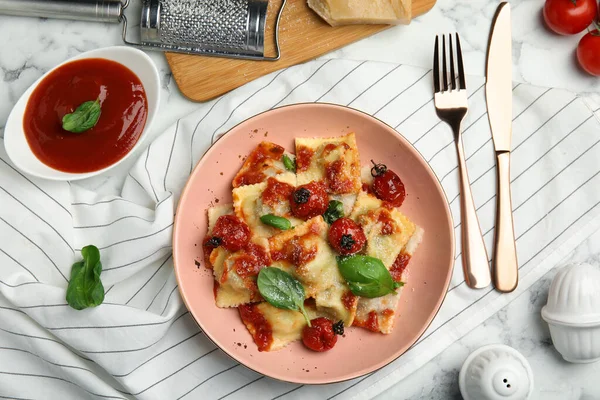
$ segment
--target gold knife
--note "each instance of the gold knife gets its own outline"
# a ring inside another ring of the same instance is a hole
[[[511,20],[510,3],[502,2],[496,11],[489,40],[486,67],[486,99],[490,126],[496,154],[497,174],[496,218],[494,248],[492,264],[492,274],[494,285],[499,292],[512,292],[518,285],[518,265],[513,224],[510,184],[510,158],[512,127],[512,77]]]

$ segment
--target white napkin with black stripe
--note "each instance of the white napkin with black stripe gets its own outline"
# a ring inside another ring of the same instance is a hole
[[[273,73],[212,102],[200,105],[195,113],[176,122],[147,148],[126,178],[121,197],[104,197],[73,184],[42,181],[24,175],[13,167],[1,146],[0,164],[0,398],[55,399],[107,398],[122,399],[321,398],[372,397],[417,369],[524,290],[600,225],[600,176],[600,124],[583,100],[566,91],[518,84],[514,85],[512,176],[513,203],[520,271],[520,286],[512,295],[500,295],[490,288],[478,291],[466,288],[460,263],[460,223],[456,160],[452,133],[436,116],[432,101],[431,72],[420,68],[372,62],[329,60],[317,61]],[[266,109],[293,103],[315,101],[336,103],[360,109],[396,127],[430,163],[448,195],[456,227],[457,256],[453,279],[441,310],[420,341],[399,359],[375,373],[347,382],[318,386],[286,384],[260,375],[240,365],[218,350],[198,329],[179,297],[170,253],[173,217],[179,194],[192,168],[215,139],[239,122]],[[464,139],[474,198],[490,255],[493,233],[495,197],[495,164],[484,99],[483,77],[471,77],[468,82],[470,111],[464,125]],[[100,248],[104,267],[102,278],[106,291],[105,303],[96,308],[77,312],[65,304],[65,290],[72,263],[80,258],[79,250],[90,242]]]

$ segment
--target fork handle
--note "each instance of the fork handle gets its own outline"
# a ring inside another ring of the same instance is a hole
[[[494,284],[497,290],[504,293],[511,292],[517,287],[518,281],[518,265],[513,224],[510,184],[510,152],[501,152],[496,154],[497,168],[497,198],[496,221],[494,252],[492,266]]]
[[[461,132],[455,132],[457,154],[458,158],[460,177],[460,194],[462,225],[462,258],[463,270],[466,282],[469,287],[477,289],[487,287],[491,281],[491,277],[487,252],[479,224],[477,215],[472,196],[470,185],[464,154]]]

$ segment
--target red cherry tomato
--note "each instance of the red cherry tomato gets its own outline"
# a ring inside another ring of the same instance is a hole
[[[359,252],[363,247],[366,241],[366,237],[360,225],[348,218],[343,217],[336,220],[331,226],[329,230],[328,237],[331,247],[342,255],[349,255]]]
[[[298,187],[291,194],[289,198],[292,214],[297,217],[302,219],[307,220],[318,215],[322,215],[328,209],[328,197],[324,183],[314,181]]]
[[[371,172],[374,178],[372,186],[372,190],[376,197],[391,204],[393,207],[397,207],[401,206],[406,196],[404,184],[403,183],[396,173],[390,170],[383,164],[375,164]]]
[[[567,35],[575,34],[583,31],[592,23],[598,12],[597,0],[546,0],[543,11],[544,19],[549,28],[558,34]]]
[[[306,326],[303,330],[302,335],[302,339],[305,346],[314,351],[321,352],[326,351],[334,347],[337,341],[337,337],[333,329],[333,324],[331,320],[323,317],[321,317],[311,320],[311,327]]]
[[[250,236],[250,230],[247,224],[236,216],[230,215],[224,215],[219,217],[213,230],[212,237],[207,240],[205,245],[211,245],[214,247],[221,245],[226,249],[233,252],[241,249],[248,243]]]
[[[592,75],[600,76],[600,31],[596,30],[590,32],[583,36],[578,45],[577,50],[577,57],[580,64],[585,71]]]

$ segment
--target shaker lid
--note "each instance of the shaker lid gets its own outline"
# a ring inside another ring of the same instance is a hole
[[[533,392],[533,374],[527,360],[516,350],[506,345],[497,344],[482,347],[470,354],[463,364],[459,376],[459,387],[464,400],[527,400]]]
[[[600,268],[586,263],[569,265],[561,269],[554,278],[549,290],[547,303],[542,310],[542,316],[544,320],[557,324],[576,326],[587,326],[600,324]]]

